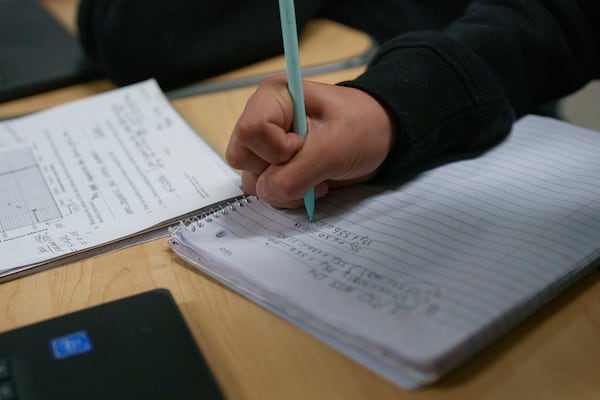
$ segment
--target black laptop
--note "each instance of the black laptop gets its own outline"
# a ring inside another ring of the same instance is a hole
[[[62,399],[223,399],[222,395],[189,330],[170,293],[165,289],[158,289],[104,304],[0,334],[0,399],[40,399],[45,400]]]
[[[35,0],[0,0],[0,102],[9,100],[77,83],[84,82],[101,76],[83,51],[76,37],[69,32]]]

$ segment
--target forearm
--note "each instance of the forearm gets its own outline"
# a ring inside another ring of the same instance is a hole
[[[375,97],[389,111],[395,130],[394,146],[380,170],[379,178],[388,179],[398,174],[408,166],[432,157],[447,149],[467,149],[483,146],[495,141],[509,130],[515,118],[514,112],[507,98],[489,70],[478,57],[460,43],[440,33],[430,32],[417,32],[400,36],[385,44],[374,59],[366,72],[355,80],[341,84],[363,90]]]
[[[492,73],[518,115],[522,115],[541,103],[558,99],[578,89],[591,80],[600,77],[600,2],[596,0],[488,0],[473,2],[463,17],[447,28],[447,34],[463,44],[480,58]]]
[[[600,46],[597,32],[590,21],[598,21],[599,3],[595,0],[577,2],[562,0],[533,1],[497,0],[493,1],[475,1],[467,10],[464,17],[452,24],[444,33],[418,32],[400,36],[384,44],[364,74],[354,81],[342,84],[364,90],[379,100],[390,111],[396,127],[394,148],[381,169],[383,177],[393,176],[408,165],[434,156],[444,150],[468,150],[491,144],[504,136],[510,129],[515,117],[527,112],[531,107],[574,91],[590,80],[598,76]],[[550,11],[562,5],[560,18]]]

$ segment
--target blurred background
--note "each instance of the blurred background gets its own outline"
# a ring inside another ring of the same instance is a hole
[[[561,101],[559,107],[560,116],[564,119],[577,125],[598,130],[600,130],[600,81],[596,81],[589,84],[579,91]]]

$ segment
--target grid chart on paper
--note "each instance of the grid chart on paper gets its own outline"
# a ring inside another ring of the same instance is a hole
[[[63,217],[55,201],[39,166],[30,149],[18,149],[0,153],[0,232],[5,232],[35,224],[49,221]]]

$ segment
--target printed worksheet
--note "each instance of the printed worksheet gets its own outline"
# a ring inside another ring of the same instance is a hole
[[[94,248],[176,220],[182,216],[212,204],[241,194],[237,176],[183,119],[172,107],[154,81],[147,81],[27,116],[0,123],[0,277],[17,269],[30,268],[56,258]]]

